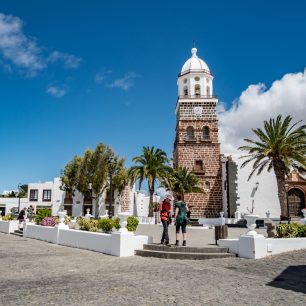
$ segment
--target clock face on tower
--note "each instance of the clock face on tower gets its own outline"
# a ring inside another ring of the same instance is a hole
[[[197,115],[202,115],[203,109],[203,107],[199,106],[198,107],[194,107],[193,110],[194,114]]]

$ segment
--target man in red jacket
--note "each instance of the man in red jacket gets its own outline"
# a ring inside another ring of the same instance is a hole
[[[170,247],[169,240],[168,227],[170,223],[171,213],[171,195],[168,194],[165,199],[161,202],[159,208],[158,223],[162,222],[163,228],[163,232],[161,242],[161,244],[165,244]]]

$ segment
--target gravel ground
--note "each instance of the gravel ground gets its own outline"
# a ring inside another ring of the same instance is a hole
[[[236,258],[189,261],[164,260],[138,257],[120,258],[89,251],[60,246],[36,240],[4,234],[0,234],[0,256],[1,260],[0,295],[0,305],[155,305],[286,305],[290,304],[299,305],[306,305],[306,251],[292,252],[261,260],[251,260]]]

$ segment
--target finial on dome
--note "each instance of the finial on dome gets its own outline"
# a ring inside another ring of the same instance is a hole
[[[197,57],[196,52],[197,54],[197,48],[194,47],[191,49],[192,57]]]

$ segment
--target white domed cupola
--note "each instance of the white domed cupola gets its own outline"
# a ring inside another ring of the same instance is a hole
[[[197,49],[192,47],[191,51],[192,55],[184,64],[178,77],[178,91],[179,97],[192,98],[198,98],[211,97],[213,94],[213,89],[212,84],[213,76],[207,64],[202,59],[197,56]]]
[[[196,47],[191,49],[192,57],[187,60],[183,66],[181,70],[181,74],[188,73],[188,72],[197,71],[201,72],[205,71],[209,73],[210,73],[210,71],[208,65],[201,59],[197,56],[197,51]]]

